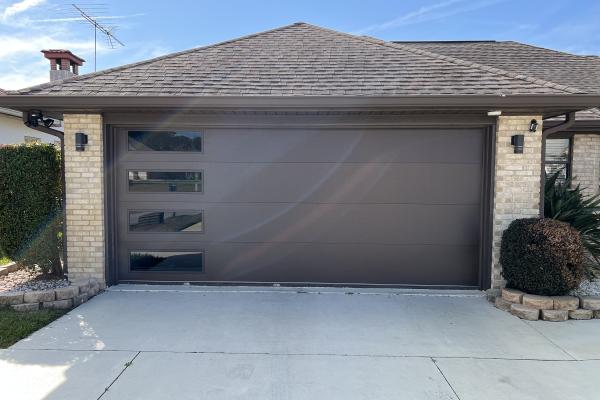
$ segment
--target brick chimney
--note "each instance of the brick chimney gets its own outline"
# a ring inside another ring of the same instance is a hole
[[[79,67],[82,66],[85,60],[76,56],[68,50],[57,49],[41,50],[44,55],[44,57],[50,60],[50,81],[62,80],[79,74]]]

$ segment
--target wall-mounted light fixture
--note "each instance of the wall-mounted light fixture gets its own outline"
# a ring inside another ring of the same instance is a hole
[[[530,122],[529,128],[529,132],[535,132],[537,131],[538,123],[536,119],[532,119]]]
[[[88,137],[85,133],[79,132],[75,134],[75,137],[76,151],[84,151],[85,147],[88,143]]]
[[[523,153],[524,145],[524,135],[520,134],[522,135],[513,135],[511,138],[511,145],[514,146],[514,152],[515,154],[519,154]]]

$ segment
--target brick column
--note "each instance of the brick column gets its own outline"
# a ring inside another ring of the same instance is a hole
[[[105,282],[104,205],[104,172],[103,149],[103,126],[101,114],[64,114],[65,148],[66,208],[66,216],[68,276],[70,280],[93,277]],[[84,151],[75,151],[75,132],[82,132],[88,135],[88,143]]]
[[[572,170],[573,182],[574,185],[580,184],[583,189],[585,194],[592,195],[600,193],[600,135],[594,134],[575,134],[573,140]]]
[[[541,147],[542,127],[540,123],[535,133],[529,132],[529,124],[532,119],[542,122],[542,118],[539,114],[529,116],[500,116],[497,122],[495,164],[493,223],[492,288],[501,288],[505,283],[501,275],[501,266],[499,262],[501,238],[503,232],[513,220],[521,218],[535,217],[539,216],[541,167]],[[521,134],[525,135],[524,154],[515,154],[511,142],[511,135]]]

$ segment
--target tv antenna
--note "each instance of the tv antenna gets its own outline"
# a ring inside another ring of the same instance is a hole
[[[126,46],[112,33],[116,30],[116,26],[106,26],[99,23],[98,20],[99,18],[92,16],[77,5],[75,4],[71,4],[75,9],[85,21],[93,26],[94,30],[94,71],[98,70],[97,69],[97,36],[98,32],[105,35],[107,40],[110,47],[114,49],[116,45],[114,44],[116,43],[122,46]]]

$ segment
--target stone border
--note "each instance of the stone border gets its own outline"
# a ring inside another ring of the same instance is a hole
[[[15,262],[11,262],[11,263],[4,265],[0,266],[0,276],[4,276],[16,271],[19,269],[16,263]]]
[[[522,319],[534,321],[540,319],[546,321],[557,322],[569,320],[579,320],[600,319],[600,296],[545,296],[531,295],[515,289],[502,288],[501,295],[495,298],[494,303],[497,308],[508,312]]]
[[[94,278],[72,281],[69,286],[60,288],[37,291],[17,291],[0,293],[0,307],[5,306],[9,306],[18,311],[35,311],[43,308],[48,309],[70,309],[78,306],[87,301],[94,296],[105,289],[105,284]]]

